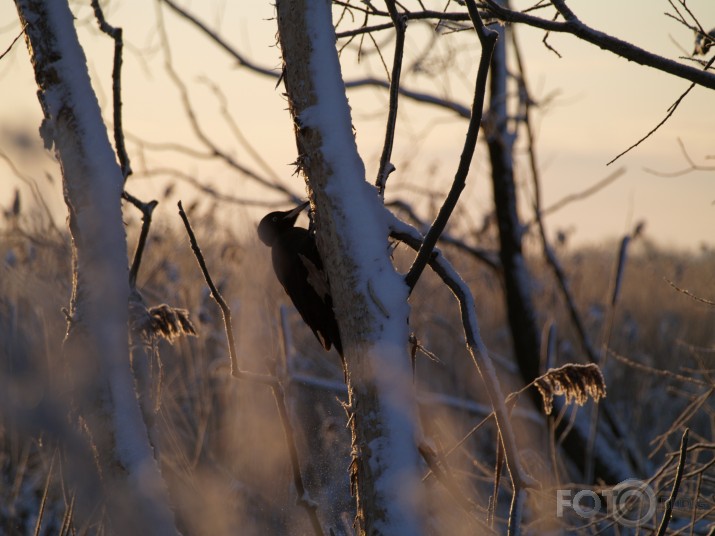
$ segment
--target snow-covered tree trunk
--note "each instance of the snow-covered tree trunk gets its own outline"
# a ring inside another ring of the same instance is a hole
[[[73,249],[73,283],[68,330],[63,353],[71,380],[73,404],[91,441],[102,483],[103,497],[109,516],[109,530],[120,534],[176,534],[164,484],[153,456],[137,400],[130,368],[128,337],[128,301],[129,295],[127,249],[121,209],[123,177],[114,155],[89,78],[84,53],[77,38],[73,17],[66,0],[16,0],[17,9],[25,31],[44,118],[40,131],[47,148],[53,147],[62,171],[63,185]],[[91,469],[92,460],[84,460],[86,468],[71,467],[70,472]]]
[[[360,534],[420,535],[423,531],[418,506],[419,475],[418,470],[416,401],[407,349],[408,288],[391,263],[388,241],[389,227],[376,189],[366,182],[364,165],[358,153],[353,134],[350,113],[337,55],[330,0],[279,0],[277,4],[279,33],[284,62],[284,79],[295,124],[299,167],[304,174],[316,217],[317,241],[327,271],[344,349],[349,400],[348,407],[353,446],[352,482],[357,504],[357,520]]]

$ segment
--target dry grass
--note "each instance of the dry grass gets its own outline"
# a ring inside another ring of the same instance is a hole
[[[227,382],[228,355],[220,313],[210,298],[183,234],[158,222],[152,232],[138,283],[147,307],[168,303],[173,309],[158,308],[147,320],[149,329],[162,329],[175,341],[153,341],[161,357],[164,378],[152,434],[184,534],[254,534],[306,534],[309,528],[303,511],[296,507],[285,443],[270,391],[265,386]],[[0,358],[0,522],[1,534],[26,534],[34,531],[55,446],[65,432],[61,414],[47,413],[63,391],[61,343],[66,323],[61,310],[70,298],[70,259],[68,242],[35,223],[18,221],[1,233],[0,246]],[[715,254],[672,254],[639,239],[630,254],[617,307],[609,310],[610,288],[617,247],[562,252],[575,296],[594,342],[645,366],[712,381],[701,369],[711,367],[715,336],[712,330],[713,308],[675,291],[663,278],[704,298],[714,299]],[[212,274],[232,309],[241,368],[262,373],[284,360],[279,309],[287,300],[272,275],[267,251],[252,238],[238,237],[207,213],[193,215],[193,222]],[[667,462],[685,424],[694,429],[693,437],[707,443],[713,437],[713,402],[702,384],[694,384],[628,366],[608,357],[603,370],[610,398],[644,452],[658,446],[654,461]],[[353,514],[348,485],[349,439],[339,401],[343,392],[292,383],[287,386],[306,480],[325,525],[333,526],[338,534],[349,534]],[[416,380],[420,389],[484,403],[480,381],[467,355],[453,297],[427,272],[415,290],[410,323],[420,341],[439,361],[417,354]],[[486,505],[493,479],[494,430],[486,426],[457,448],[452,448],[483,416],[433,403],[422,408],[426,435],[448,465],[460,491],[479,505]],[[484,340],[502,366],[504,379],[519,388],[518,379],[509,371],[510,337],[502,303],[500,282],[489,269],[447,247],[446,251],[474,291]],[[559,334],[556,366],[585,361],[549,272],[536,256],[531,263],[540,323],[555,322]],[[338,355],[325,354],[294,312],[288,315],[293,347],[290,370],[303,376],[341,381]],[[51,474],[39,534],[61,534],[71,500],[70,480],[58,456]],[[462,511],[437,482],[429,477],[430,507],[441,533],[473,533],[484,513]],[[703,447],[691,457],[691,485],[699,479],[701,490],[712,484],[705,473],[694,471],[714,456]],[[549,461],[535,440],[531,470]],[[182,337],[178,331],[189,331],[185,309],[198,337]],[[669,470],[656,475],[657,484],[667,489]],[[95,533],[97,528],[71,525],[80,532]],[[397,260],[408,254],[398,247]],[[130,243],[137,230],[129,226]]]

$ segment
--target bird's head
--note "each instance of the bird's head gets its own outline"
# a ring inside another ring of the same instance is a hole
[[[261,241],[268,246],[272,246],[275,241],[280,234],[293,227],[300,213],[309,205],[309,200],[289,211],[277,211],[267,214],[260,222],[257,229],[258,235]]]

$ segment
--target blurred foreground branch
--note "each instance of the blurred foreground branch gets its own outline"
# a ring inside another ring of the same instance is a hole
[[[240,369],[238,362],[230,309],[215,285],[210,275],[207,265],[187,216],[180,201],[178,205],[180,215],[185,226],[193,252],[203,274],[206,282],[211,291],[211,295],[222,311],[231,364],[231,376],[236,379],[249,381],[269,386],[272,391],[276,404],[283,429],[289,453],[294,484],[297,494],[297,502],[307,513],[316,536],[324,535],[317,512],[318,505],[310,497],[303,481],[293,428],[286,405],[285,392],[281,383],[275,375],[249,373]]]

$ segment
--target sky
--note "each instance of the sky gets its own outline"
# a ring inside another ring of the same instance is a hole
[[[650,138],[610,167],[607,162],[647,133],[666,116],[668,107],[688,88],[689,82],[627,61],[568,35],[550,35],[548,41],[561,58],[541,44],[545,32],[518,26],[517,34],[534,98],[541,103],[536,115],[537,145],[545,206],[587,188],[622,167],[625,173],[597,194],[548,216],[549,231],[567,230],[574,244],[594,243],[620,236],[644,219],[648,236],[665,246],[694,249],[702,245],[715,246],[715,171],[698,171],[666,178],[647,170],[665,173],[688,168],[680,143],[696,163],[715,167],[715,92],[697,86],[683,101],[670,119]],[[191,129],[178,92],[167,75],[157,29],[157,6],[145,0],[113,0],[104,7],[108,22],[123,27],[126,45],[123,75],[124,123],[135,174],[126,187],[136,195],[162,199],[168,183],[177,183],[171,195],[158,208],[154,218],[175,218],[175,200],[198,197],[206,207],[211,202],[183,180],[157,170],[174,169],[229,196],[279,201],[283,198],[257,187],[236,172],[211,159],[196,159],[170,150],[141,150],[134,140],[177,144],[206,151]],[[174,68],[185,82],[204,131],[226,153],[268,177],[278,177],[298,196],[305,195],[302,180],[293,174],[296,149],[282,85],[239,67],[195,28],[163,8]],[[400,108],[393,162],[397,169],[388,182],[387,198],[408,201],[428,218],[446,193],[456,168],[467,124],[451,112],[402,100]],[[61,223],[64,219],[59,173],[49,154],[17,149],[36,143],[41,116],[27,51],[21,39],[0,63],[0,151],[13,155],[13,163],[37,183]],[[425,25],[414,21],[408,27],[403,85],[469,105],[480,47],[473,32],[448,33],[435,38]],[[672,59],[692,51],[693,35],[665,13],[674,11],[667,0],[571,0],[568,5],[589,25]],[[237,50],[264,67],[277,68],[281,65],[272,2],[182,1]],[[383,138],[387,95],[383,90],[372,88],[349,91],[357,142],[370,180],[376,173]],[[97,31],[88,2],[71,2],[95,89],[109,125],[111,121],[111,41]],[[486,154],[480,145],[460,205],[460,215],[468,225],[477,225],[492,207]],[[366,39],[358,61],[357,40],[341,52],[344,79],[387,76],[373,44]],[[21,30],[13,4],[0,4],[0,52],[6,49]],[[0,205],[7,208],[17,187],[29,199],[27,187],[0,158]],[[516,168],[523,220],[530,219],[531,180],[521,155]],[[707,29],[715,26],[715,3],[710,0],[688,0],[688,6]],[[224,214],[227,226],[245,226],[246,218],[256,218],[262,211],[229,204]],[[231,116],[251,148],[235,136],[206,80],[222,89]],[[386,63],[391,63],[391,30],[374,36]],[[341,30],[359,26],[345,17]],[[527,7],[527,2],[514,2],[515,7]]]

